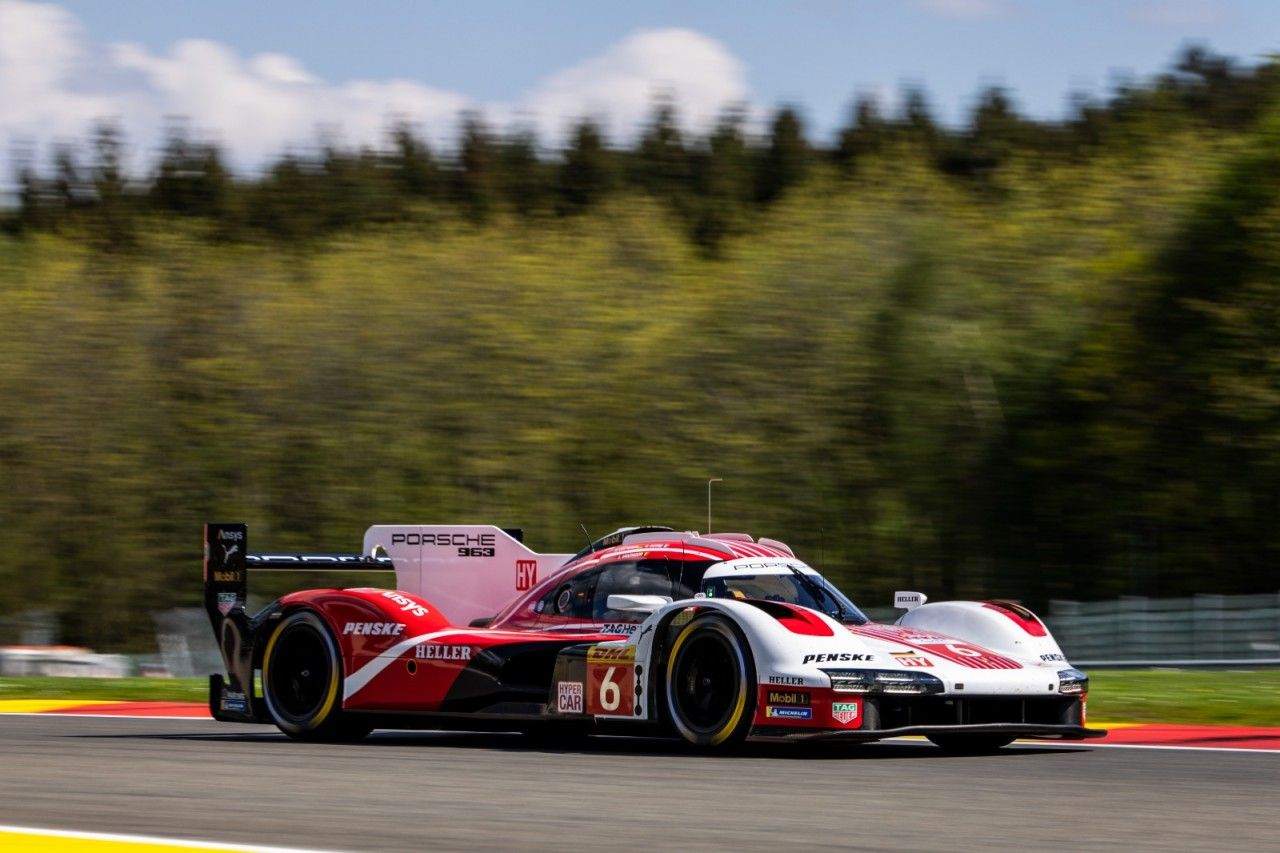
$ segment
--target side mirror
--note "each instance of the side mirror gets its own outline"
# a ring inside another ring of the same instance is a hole
[[[911,591],[896,591],[894,597],[894,607],[900,609],[911,610],[926,603],[928,599],[926,595],[922,593]]]
[[[664,606],[671,603],[673,599],[668,596],[650,595],[612,594],[607,597],[607,606],[609,610],[614,610],[630,612],[652,613]]]

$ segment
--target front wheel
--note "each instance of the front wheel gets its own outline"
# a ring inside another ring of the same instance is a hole
[[[1016,736],[1000,734],[963,734],[943,733],[927,735],[928,739],[941,748],[949,752],[964,754],[980,754],[993,752],[1013,742]]]
[[[748,644],[740,629],[726,616],[714,613],[695,619],[681,630],[672,645],[668,660],[665,685],[667,714],[678,733],[689,743],[706,747],[723,747],[742,741],[749,730],[756,706],[754,665]]]
[[[342,667],[335,641],[322,619],[311,611],[298,611],[284,618],[271,635],[264,654],[262,668],[262,687],[268,711],[278,727],[292,738],[302,740],[358,740],[369,733],[370,728],[344,716],[341,710]]]

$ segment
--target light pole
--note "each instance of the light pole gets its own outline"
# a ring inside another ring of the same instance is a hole
[[[723,482],[723,478],[710,478],[707,483],[707,528],[705,532],[709,534],[711,531],[711,487],[713,483],[719,482]]]

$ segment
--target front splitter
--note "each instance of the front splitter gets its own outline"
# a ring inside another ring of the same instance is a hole
[[[1005,734],[1018,738],[1030,738],[1064,740],[1080,740],[1105,737],[1108,730],[1068,725],[1013,723],[912,726],[887,729],[831,729],[793,728],[774,726],[754,727],[749,734],[750,739],[759,741],[788,742],[815,740],[838,740],[856,742],[867,742],[904,736]]]

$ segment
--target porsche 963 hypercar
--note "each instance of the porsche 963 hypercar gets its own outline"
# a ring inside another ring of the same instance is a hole
[[[902,615],[893,625],[872,622],[838,589],[781,542],[737,533],[701,534],[658,527],[622,528],[574,554],[540,554],[525,546],[521,531],[485,525],[372,526],[359,554],[249,553],[245,524],[205,525],[205,603],[227,670],[211,678],[210,710],[219,721],[272,722],[293,739],[358,739],[376,728],[668,733],[704,747],[724,747],[747,739],[787,741],[820,738],[866,741],[902,735],[923,735],[945,748],[973,751],[999,748],[1016,738],[1084,739],[1105,734],[1085,726],[1087,675],[1070,665],[1041,619],[1015,603],[1001,601],[928,603],[920,592],[897,593]],[[395,588],[310,589],[286,594],[252,615],[246,611],[248,580],[256,571],[319,568],[395,573]]]

